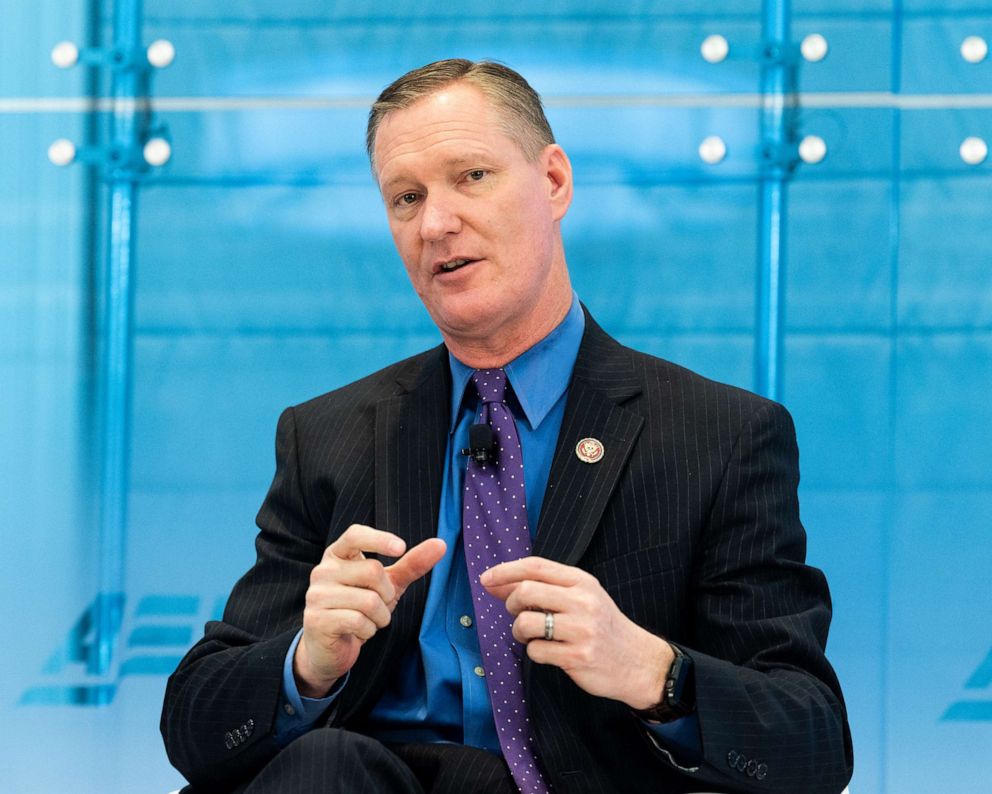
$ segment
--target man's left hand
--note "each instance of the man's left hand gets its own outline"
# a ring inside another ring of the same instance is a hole
[[[526,645],[527,655],[535,662],[558,666],[583,690],[593,695],[621,701],[635,709],[649,708],[659,702],[664,683],[675,654],[665,640],[650,633],[626,617],[594,576],[580,569],[538,557],[528,557],[494,566],[480,577],[481,584],[494,596],[504,601],[514,619],[513,636]],[[553,614],[553,640],[545,640],[546,613]]]

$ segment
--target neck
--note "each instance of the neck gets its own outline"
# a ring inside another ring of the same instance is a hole
[[[505,329],[498,334],[474,337],[456,337],[442,333],[446,345],[451,354],[465,365],[474,369],[488,369],[502,367],[509,363],[538,343],[554,330],[564,319],[571,307],[572,293],[569,285],[561,296],[551,304],[543,307],[539,314],[524,328]]]

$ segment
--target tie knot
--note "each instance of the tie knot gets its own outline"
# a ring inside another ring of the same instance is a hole
[[[477,370],[472,376],[472,382],[483,403],[501,403],[505,402],[508,383],[504,370],[500,368]]]

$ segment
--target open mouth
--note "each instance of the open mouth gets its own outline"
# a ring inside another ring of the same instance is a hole
[[[447,262],[442,263],[439,268],[439,273],[449,273],[459,269],[477,260],[465,259],[454,259]]]

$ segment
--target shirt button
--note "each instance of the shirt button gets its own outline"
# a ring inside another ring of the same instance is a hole
[[[285,713],[290,716],[295,716],[295,710],[291,703],[286,702],[283,707]]]
[[[473,622],[470,616],[466,615],[462,615],[459,620],[462,627],[468,628],[472,626]]]
[[[475,674],[480,677],[484,677],[485,675],[485,671],[483,667],[481,666],[476,666],[474,669]]]

